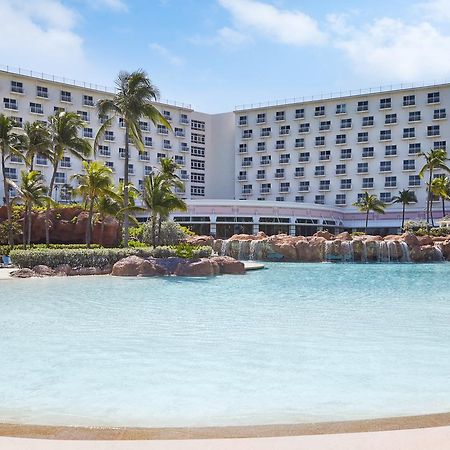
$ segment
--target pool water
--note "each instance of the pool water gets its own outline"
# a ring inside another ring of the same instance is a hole
[[[268,269],[241,276],[222,276],[208,279],[85,277],[14,280],[0,280],[0,422],[56,425],[191,426],[269,424],[385,417],[450,411],[450,264],[339,264],[308,264],[268,263]]]

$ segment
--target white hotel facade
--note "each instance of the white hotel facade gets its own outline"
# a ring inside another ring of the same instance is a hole
[[[139,189],[145,176],[157,168],[160,157],[172,157],[180,167],[179,175],[185,184],[185,191],[179,193],[188,203],[188,213],[173,213],[173,218],[199,232],[225,237],[237,232],[253,233],[260,230],[270,233],[283,232],[300,235],[309,235],[322,228],[332,231],[361,229],[364,225],[364,216],[352,205],[364,191],[374,194],[389,205],[384,215],[370,214],[370,226],[376,231],[385,233],[397,231],[401,221],[401,205],[390,203],[398,191],[407,188],[416,192],[418,203],[407,207],[407,219],[424,220],[427,193],[425,181],[417,176],[424,160],[419,154],[432,148],[447,148],[450,137],[447,115],[450,104],[450,83],[438,85],[360,92],[317,99],[304,99],[238,107],[235,111],[221,114],[207,114],[195,111],[189,105],[172,102],[161,102],[156,105],[173,126],[171,131],[143,119],[140,123],[146,152],[140,153],[131,145],[129,173],[131,182]],[[87,123],[81,135],[92,141],[101,125],[95,106],[98,99],[112,97],[113,90],[38,73],[13,70],[5,67],[0,72],[1,113],[14,118],[19,133],[27,121],[46,120],[48,116],[62,110],[77,112]],[[96,156],[113,170],[115,181],[119,181],[124,171],[124,129],[119,117],[105,134]],[[57,174],[55,195],[60,202],[72,202],[65,187],[70,184],[72,175],[81,171],[81,162],[67,154]],[[25,164],[19,158],[7,160],[8,176],[18,181]],[[48,178],[51,173],[50,163],[43,156],[36,156],[35,167]],[[441,217],[441,209],[437,203],[435,217]]]

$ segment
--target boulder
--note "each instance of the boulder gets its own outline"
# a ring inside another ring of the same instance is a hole
[[[70,265],[66,264],[61,264],[63,265],[59,265],[55,268],[55,272],[56,276],[68,276],[70,273],[72,269]]]
[[[400,235],[388,235],[384,237],[385,242],[386,241],[398,241],[402,239],[402,236]]]
[[[322,237],[314,237],[309,240],[298,240],[295,245],[296,252],[297,256],[297,261],[306,262],[319,262],[323,261],[324,257],[324,249],[326,240]]]
[[[28,278],[38,276],[32,269],[27,268],[23,268],[18,270],[17,270],[10,273],[10,276],[17,278]]]
[[[410,255],[411,261],[416,262],[437,262],[442,260],[441,257],[442,256],[438,249],[431,245],[425,245],[421,246],[415,246],[410,249]]]
[[[419,244],[419,245],[423,246],[434,245],[434,243],[432,237],[428,236],[420,236],[418,237],[417,237]]]
[[[401,236],[403,241],[410,247],[419,246],[420,244],[419,240],[415,234],[407,232]]]
[[[214,266],[211,260],[206,258],[203,258],[199,260],[187,260],[181,263],[179,263],[175,271],[175,276],[211,276],[216,274]],[[218,263],[215,263],[216,268]]]
[[[211,260],[212,262],[217,264],[219,269],[219,274],[244,274],[246,273],[244,264],[242,262],[238,261],[233,258],[225,256],[220,256],[216,257],[212,257]]]
[[[144,260],[141,265],[140,267],[138,276],[143,277],[163,276],[168,274],[168,271],[163,267],[157,264],[155,260]]]
[[[43,276],[53,276],[57,273],[54,270],[49,267],[45,265],[38,265],[32,268],[32,270],[38,275]]]
[[[348,241],[352,240],[352,237],[349,232],[345,231],[346,232],[338,233],[340,234],[336,235],[336,239],[338,239],[342,241]]]
[[[192,245],[201,246],[208,246],[213,247],[214,239],[212,236],[201,235],[203,236],[194,236],[188,237],[187,242]]]
[[[334,239],[334,235],[333,235],[329,232],[325,230],[321,231],[319,231],[314,234],[313,237],[321,237],[325,239],[326,240],[330,240]]]
[[[450,240],[446,240],[440,244],[440,247],[444,258],[448,261],[450,261]]]
[[[182,259],[184,258],[176,257],[170,257],[168,258],[150,258],[149,261],[153,260],[159,266],[163,269],[165,270],[166,274],[173,274],[175,271],[178,264],[186,260]]]
[[[95,275],[99,275],[100,269],[95,267],[80,267],[78,268],[72,268],[69,274],[71,276],[78,276]]]
[[[140,274],[140,270],[143,263],[144,263],[145,259],[134,255],[122,259],[116,262],[113,266],[111,275],[116,276],[136,276]]]

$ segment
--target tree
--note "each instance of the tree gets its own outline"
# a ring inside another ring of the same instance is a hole
[[[31,243],[32,217],[32,210],[33,206],[43,206],[48,203],[52,202],[51,198],[47,195],[47,187],[46,187],[43,175],[38,171],[21,171],[21,179],[20,186],[10,179],[8,182],[16,191],[17,195],[13,201],[18,201],[23,203],[25,208],[23,222],[23,244],[24,248]]]
[[[450,172],[450,168],[446,165],[447,157],[447,153],[445,149],[432,149],[428,152],[419,154],[425,158],[425,163],[419,173],[419,177],[423,178],[426,171],[430,172],[429,173],[429,179],[427,185],[428,194],[427,197],[427,202],[426,221],[428,225],[430,222],[430,217],[432,213],[432,190],[433,172],[437,169],[442,169],[445,171]]]
[[[446,214],[445,207],[445,201],[450,199],[450,177],[443,175],[445,176],[439,176],[433,179],[431,185],[431,191],[432,195],[437,197],[442,200],[442,214],[444,218]],[[431,213],[432,211],[432,205],[431,207]]]
[[[384,214],[385,212],[386,204],[377,198],[376,195],[371,195],[367,192],[364,192],[362,196],[358,202],[353,203],[353,206],[357,206],[360,212],[366,212],[365,227],[365,233],[367,233],[368,226],[369,212],[371,211],[375,212],[379,214]]]
[[[20,149],[23,153],[24,159],[30,170],[33,171],[34,165],[34,157],[38,154],[42,154],[46,156],[50,156],[51,143],[49,130],[46,125],[36,121],[32,123],[26,122],[24,126],[24,134],[20,136]]]
[[[66,151],[75,157],[84,160],[92,154],[92,148],[88,140],[79,137],[79,131],[84,127],[85,123],[76,113],[70,112],[60,112],[48,117],[51,148],[48,155],[53,167],[52,175],[50,181],[48,195],[52,198],[56,175],[60,163],[64,157]],[[49,220],[48,216],[49,212],[47,209],[46,216],[46,242],[48,245],[50,241],[49,232]]]
[[[143,200],[146,207],[150,210],[152,231],[151,243],[154,247],[156,244],[156,228],[158,217],[161,221],[169,215],[171,211],[178,210],[185,211],[187,208],[186,203],[171,191],[171,187],[164,175],[161,173],[157,173],[145,177],[144,181]]]
[[[393,199],[393,203],[401,203],[402,205],[402,218],[401,229],[403,230],[404,226],[405,216],[405,210],[406,206],[412,203],[417,203],[417,199],[414,191],[412,191],[408,189],[402,189],[404,190],[399,191],[399,195],[395,196]]]
[[[144,152],[144,147],[139,122],[141,118],[147,118],[155,124],[163,124],[166,128],[171,129],[170,125],[164,117],[152,103],[159,98],[159,91],[157,87],[152,84],[145,71],[139,70],[131,73],[125,72],[120,72],[116,81],[117,91],[112,99],[103,99],[98,101],[97,105],[99,116],[104,119],[104,123],[96,135],[94,146],[96,148],[105,131],[111,124],[113,117],[120,117],[123,121],[125,129],[125,140],[124,145],[125,149],[124,174],[124,209],[123,232],[123,244],[127,248],[129,237],[129,213],[128,209],[129,201],[129,146],[130,142],[137,147],[140,152]],[[108,117],[111,113],[112,117]]]
[[[103,196],[107,196],[113,199],[117,199],[117,196],[113,189],[113,185],[111,177],[112,173],[111,169],[105,166],[102,162],[98,161],[89,162],[83,161],[83,174],[75,174],[72,178],[78,181],[77,191],[83,198],[86,203],[88,210],[88,221],[86,227],[86,243],[88,248],[90,247],[92,236],[92,231],[94,208],[97,200]]]
[[[4,195],[4,203],[7,209],[8,231],[8,243],[10,246],[14,245],[13,221],[12,218],[12,209],[10,199],[10,186],[8,180],[8,175],[6,171],[6,161],[11,155],[19,153],[18,149],[19,141],[19,136],[12,131],[14,126],[14,121],[3,114],[0,114],[0,143],[1,163],[1,167],[3,179]]]

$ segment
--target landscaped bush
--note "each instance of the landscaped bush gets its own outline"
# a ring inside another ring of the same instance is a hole
[[[5,255],[3,256],[8,256],[11,250],[11,247],[7,245],[0,245],[0,256]]]
[[[158,223],[156,229],[156,242],[160,245],[166,246],[171,245],[176,245],[183,241],[187,238],[189,234],[185,232],[186,228],[181,226],[177,223],[172,221],[164,221],[161,225],[161,236],[158,235]],[[142,239],[144,243],[151,244],[152,240],[152,226],[151,222],[147,222],[143,224]]]
[[[212,252],[212,247],[208,246],[201,246],[197,247],[194,247],[194,249],[192,254],[192,258],[208,258],[211,256]]]
[[[50,245],[42,244],[32,244],[30,249],[41,250],[52,250],[75,249],[85,249],[87,248],[86,244],[48,244]],[[0,255],[9,255],[10,251],[15,250],[22,250],[24,245],[18,244],[11,246],[5,245],[0,245]],[[103,248],[98,244],[91,244],[91,249],[99,248]]]
[[[175,257],[177,256],[177,252],[175,248],[174,247],[164,246],[159,246],[151,250],[151,256],[155,258],[164,258]]]

